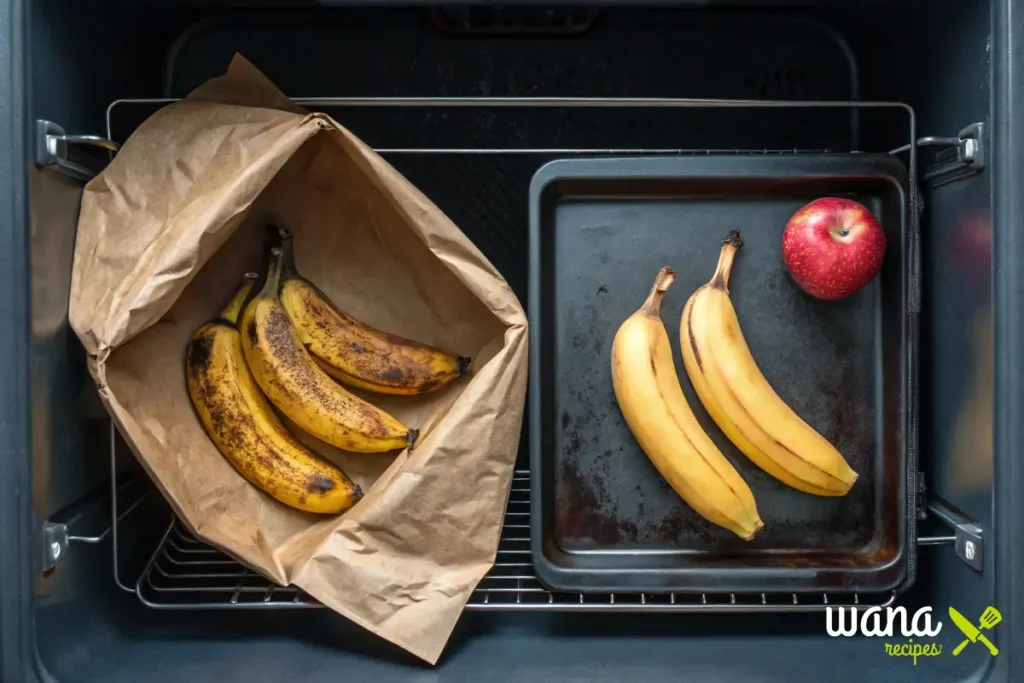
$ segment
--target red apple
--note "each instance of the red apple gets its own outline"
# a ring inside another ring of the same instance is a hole
[[[787,268],[796,283],[809,294],[822,300],[836,300],[850,295],[867,285],[877,274],[882,264],[886,243],[882,228],[869,210],[858,202],[846,198],[826,197],[811,201],[794,214],[785,227],[782,240],[782,253]]]

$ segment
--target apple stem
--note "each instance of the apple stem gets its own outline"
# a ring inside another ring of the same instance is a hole
[[[728,292],[728,285],[731,272],[736,253],[742,245],[742,241],[738,230],[729,231],[727,238],[723,241],[723,245],[721,249],[717,266],[713,276],[709,282],[709,286],[721,289]]]
[[[660,308],[663,296],[673,283],[676,277],[675,271],[669,267],[663,266],[656,275],[653,286],[640,310],[649,316],[660,317]]]

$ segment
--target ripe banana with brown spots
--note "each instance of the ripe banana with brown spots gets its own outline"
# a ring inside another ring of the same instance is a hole
[[[280,300],[280,287],[283,263],[281,248],[275,247],[269,273],[263,288],[245,308],[240,327],[245,358],[258,385],[277,408],[302,429],[325,442],[341,449],[358,452],[383,452],[412,446],[418,435],[417,430],[408,428],[391,415],[354,395],[338,384],[316,363],[304,346]]]
[[[763,527],[751,490],[701,427],[689,406],[680,386],[669,340],[660,315],[661,298],[675,279],[675,272],[662,267],[643,306],[623,323],[616,334],[612,349],[611,368],[615,395],[627,423],[641,447],[661,474],[678,494],[703,517],[748,541]]]
[[[321,291],[296,272],[292,252],[291,233],[281,229],[283,268],[280,298],[302,342],[321,368],[334,378],[346,384],[378,393],[411,395],[425,393],[442,387],[468,371],[470,359],[372,328],[335,307]]]
[[[713,278],[691,296],[682,313],[680,337],[685,368],[697,394],[713,419],[733,443],[763,470],[796,489],[821,496],[841,496],[846,494],[858,477],[836,448],[798,416],[774,391],[757,366],[746,343],[729,295],[728,284],[735,256],[742,244],[738,231],[732,231],[724,242]]]
[[[362,497],[362,491],[339,468],[316,457],[290,434],[260,391],[244,360],[237,320],[257,275],[248,274],[246,281],[218,318],[201,326],[194,335],[187,352],[186,371],[189,394],[202,424],[224,457],[246,480],[284,504],[303,511],[328,514],[338,514],[348,509]]]

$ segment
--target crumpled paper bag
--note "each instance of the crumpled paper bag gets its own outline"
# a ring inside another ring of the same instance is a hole
[[[283,586],[292,583],[336,611],[429,662],[436,662],[471,592],[494,562],[518,444],[526,391],[527,325],[523,310],[502,276],[435,205],[354,135],[327,116],[300,111],[245,59],[236,56],[227,73],[151,116],[124,145],[107,169],[85,187],[78,227],[68,317],[88,352],[90,369],[109,413],[178,516],[197,534]],[[356,454],[336,451],[308,436],[307,443],[338,464],[367,491],[364,499],[343,516],[323,517],[292,510],[248,484],[219,453],[195,415],[186,390],[183,354],[194,330],[221,309],[246,273],[265,264],[265,226],[272,220],[293,230],[299,271],[326,292],[340,308],[377,327],[474,358],[471,373],[442,390],[419,397],[366,396],[422,433],[414,449],[396,454]]]

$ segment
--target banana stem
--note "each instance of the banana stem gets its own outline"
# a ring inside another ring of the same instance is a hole
[[[279,294],[282,273],[283,247],[275,247],[271,249],[271,263],[266,281],[260,295],[272,298],[277,298]]]
[[[267,224],[267,230],[273,238],[279,241],[282,241],[291,237],[291,233],[287,228],[281,227],[273,223]]]
[[[232,325],[237,325],[238,319],[258,276],[256,272],[249,272],[244,275],[244,279],[243,283],[226,306],[221,312],[219,317]]]
[[[742,241],[738,230],[733,230],[728,233],[727,237],[724,241],[721,249],[717,266],[712,278],[709,282],[709,286],[721,289],[728,292],[728,284],[735,257],[737,252],[742,245]]]
[[[663,266],[659,271],[649,294],[640,310],[649,316],[659,317],[662,299],[665,293],[672,285],[676,277],[675,271],[669,267]]]
[[[282,281],[297,276],[297,272],[294,261],[293,242],[293,233],[281,227],[278,231],[282,253],[281,259],[282,263],[281,269],[282,275]]]

